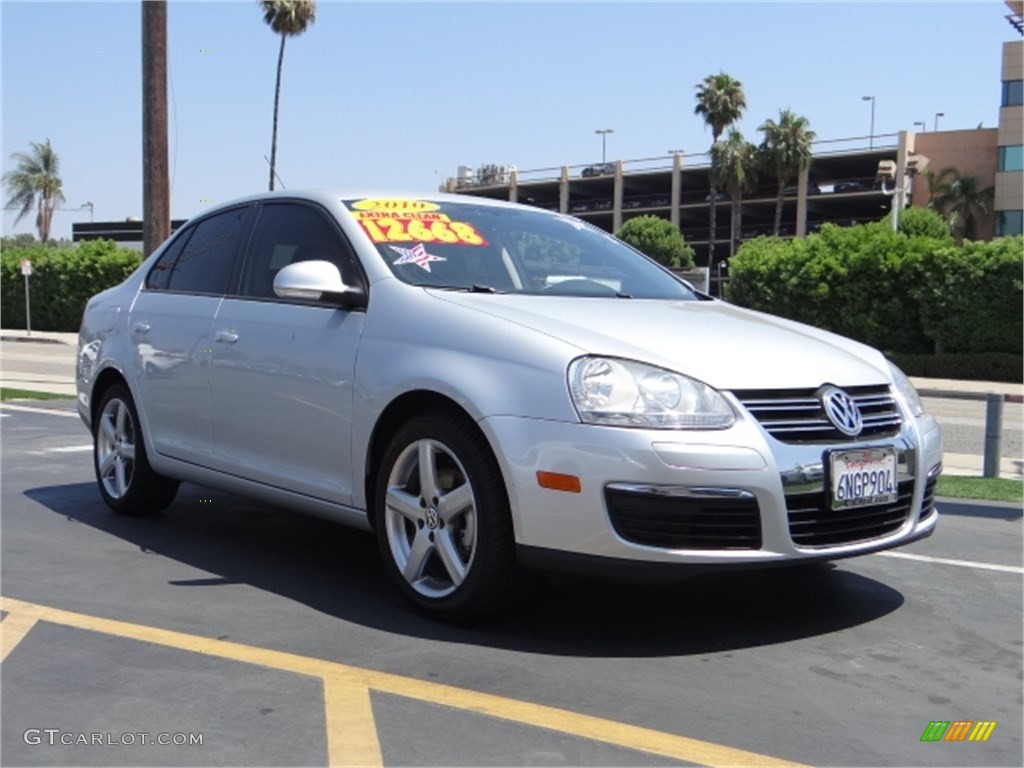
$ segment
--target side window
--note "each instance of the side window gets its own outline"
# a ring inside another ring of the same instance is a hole
[[[295,203],[276,203],[263,205],[252,237],[249,256],[243,277],[241,291],[242,296],[258,298],[276,298],[273,289],[274,278],[280,269],[295,262],[311,260],[325,260],[336,264],[346,282],[354,282],[354,258],[348,244],[321,212],[306,205]]]
[[[221,294],[227,291],[239,242],[244,233],[244,225],[248,208],[240,208],[223,212],[198,223],[174,266],[169,279],[168,290],[196,293]]]
[[[174,265],[192,234],[192,229],[189,229],[176,238],[155,263],[147,276],[145,287],[151,290],[167,290],[170,278]]]

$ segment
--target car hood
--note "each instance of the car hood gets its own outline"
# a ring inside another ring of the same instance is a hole
[[[528,296],[504,294],[474,294],[432,290],[428,292],[441,301],[525,327],[578,348],[583,353],[623,357],[665,367],[700,380],[718,389],[763,389],[816,387],[824,383],[846,386],[888,383],[890,378],[884,358],[877,350],[846,338],[802,324],[717,301],[674,301],[609,298]]]

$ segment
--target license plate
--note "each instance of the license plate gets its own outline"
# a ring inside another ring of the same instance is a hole
[[[870,505],[891,503],[897,500],[897,458],[895,448],[888,447],[862,450],[840,451],[830,453],[831,505],[833,509],[840,509]]]

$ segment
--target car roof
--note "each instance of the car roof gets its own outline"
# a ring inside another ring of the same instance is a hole
[[[342,201],[376,199],[423,200],[461,204],[481,205],[492,207],[524,207],[516,203],[440,192],[426,192],[368,189],[356,190],[345,188],[321,188],[319,189],[277,190],[253,194],[233,199],[206,209],[199,214],[195,218],[213,211],[256,202],[295,199],[307,200],[318,203],[329,209],[339,207]],[[540,212],[544,210],[531,208]]]

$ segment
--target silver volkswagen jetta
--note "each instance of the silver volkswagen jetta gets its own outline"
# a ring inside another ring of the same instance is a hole
[[[91,299],[81,325],[77,379],[79,412],[94,436],[96,473],[102,498],[118,513],[153,513],[171,504],[180,480],[204,484],[375,531],[388,571],[416,606],[446,617],[476,616],[501,604],[522,567],[675,578],[699,566],[787,563],[846,557],[898,546],[932,533],[938,517],[932,500],[942,456],[940,431],[904,375],[874,349],[826,332],[710,299],[612,236],[572,217],[521,206],[453,196],[402,197],[290,191],[256,196],[218,206],[184,225],[123,283]]]

